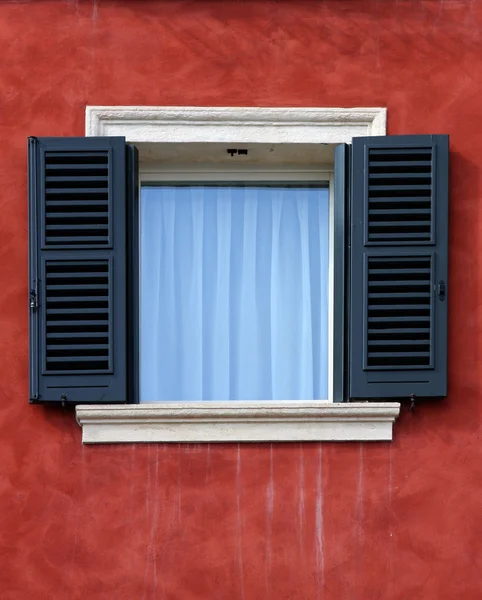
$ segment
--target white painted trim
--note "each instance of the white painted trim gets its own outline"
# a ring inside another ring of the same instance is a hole
[[[313,441],[391,441],[393,424],[400,411],[400,403],[359,403],[337,404],[309,401],[287,401],[283,402],[210,402],[188,403],[162,403],[135,405],[77,405],[76,410],[77,421],[82,427],[82,443],[185,442],[262,442]]]
[[[178,143],[274,143],[291,144],[302,143],[327,144],[350,143],[354,136],[386,135],[386,108],[296,108],[166,107],[130,106],[86,106],[85,136],[125,136],[128,141],[134,143],[148,142],[159,143],[169,142]]]
[[[170,167],[169,164],[162,166],[140,166],[140,183],[173,182],[231,182],[235,181],[252,182],[304,182],[323,183],[330,182],[333,178],[333,166],[324,166],[324,168],[306,167],[295,167],[287,166],[283,168],[277,167],[266,167],[262,168],[248,165],[243,165],[236,168],[225,166],[212,167],[208,165],[201,168],[196,165],[191,167],[191,165]]]

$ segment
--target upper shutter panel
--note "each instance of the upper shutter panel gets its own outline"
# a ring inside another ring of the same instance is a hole
[[[421,243],[429,243],[433,241],[432,204],[433,148],[378,148],[368,147],[367,152],[368,199],[367,241],[372,244],[409,245]]]
[[[127,276],[126,233],[126,147],[124,138],[30,138],[29,142],[30,342],[30,401],[47,402],[127,402],[127,355],[126,280]]]
[[[45,196],[43,219],[43,248],[76,248],[109,247],[111,243],[111,214],[112,188],[110,184],[109,169],[112,165],[111,150],[106,149],[101,151],[74,152],[45,150],[41,158],[42,162],[41,167],[45,174],[44,187],[41,193]]]
[[[447,346],[448,189],[448,135],[429,136],[391,136],[353,139],[352,153],[351,235],[350,266],[350,397],[379,399],[415,396],[428,397],[446,396]]]

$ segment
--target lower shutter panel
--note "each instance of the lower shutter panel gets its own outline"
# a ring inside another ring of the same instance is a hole
[[[430,256],[416,256],[407,255],[391,257],[368,257],[366,267],[368,292],[367,297],[367,346],[365,369],[384,370],[388,369],[405,370],[431,366],[433,362],[432,343],[433,339],[432,322],[432,284],[433,262]]]
[[[126,146],[123,138],[30,138],[29,143],[30,310],[30,397],[33,402],[98,403],[127,401],[127,358],[126,281],[127,273],[126,242]]]
[[[352,162],[351,232],[350,363],[350,398],[384,399],[408,397],[413,395],[423,397],[443,397],[447,390],[447,300],[446,296],[448,252],[448,136],[398,136],[378,138],[358,138],[353,141]]]
[[[112,278],[109,259],[94,261],[90,260],[72,261],[45,261],[45,302],[43,308],[45,315],[46,352],[45,357],[45,373],[69,374],[100,373],[112,372],[113,365],[112,338],[112,326],[110,321],[109,308],[112,302]]]

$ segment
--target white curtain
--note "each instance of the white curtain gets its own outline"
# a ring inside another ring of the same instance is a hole
[[[327,189],[310,187],[226,186],[143,186],[141,196],[141,384],[140,397],[143,402],[161,401],[326,399],[328,395],[328,275],[329,255],[329,197]]]

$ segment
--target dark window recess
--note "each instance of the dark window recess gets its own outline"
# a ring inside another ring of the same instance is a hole
[[[88,373],[105,372],[110,368],[111,352],[111,334],[109,312],[110,269],[108,260],[96,261],[47,261],[45,274],[46,288],[45,298],[46,350],[46,373]]]
[[[432,304],[431,257],[398,256],[394,257],[368,257],[367,261],[368,283],[366,369],[413,369],[430,368],[432,360],[431,340]]]
[[[47,152],[45,154],[45,246],[62,245],[92,247],[105,246],[109,245],[109,155],[107,151],[75,152]]]
[[[401,148],[397,149],[372,148],[368,150],[368,218],[367,222],[369,243],[387,244],[420,243],[432,241],[433,164],[432,148]]]

